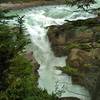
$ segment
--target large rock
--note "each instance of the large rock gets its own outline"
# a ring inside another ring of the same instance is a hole
[[[73,84],[77,84],[83,86],[88,89],[92,97],[92,95],[93,95],[97,85],[98,77],[100,72],[100,68],[97,66],[93,66],[86,72],[82,72],[81,71],[81,75],[83,73],[83,75],[82,77],[79,73],[77,76],[72,76]]]
[[[95,92],[99,94],[100,92],[100,90],[99,91],[98,89],[100,85],[97,83],[100,83],[99,79],[98,81],[100,74],[100,61],[99,57],[100,59],[100,53],[99,55],[100,49],[95,49],[90,52],[88,52],[78,49],[72,49],[70,54],[69,55],[68,60],[71,67],[74,67],[79,69],[81,73],[81,74],[76,75],[78,76],[72,76],[72,79],[74,84],[78,84],[83,86],[88,89],[92,97],[95,93],[96,96]],[[82,76],[80,75],[83,74]],[[98,98],[97,100],[99,100]]]
[[[87,52],[83,50],[77,49],[72,49],[68,57],[67,62],[71,67],[78,68],[78,70],[79,70],[81,74],[77,74],[77,76],[72,76],[72,79],[74,84],[78,84],[83,86],[88,89],[91,95],[93,95],[96,88],[97,87],[98,79],[100,71],[100,66],[99,68],[100,64],[100,60],[99,57],[100,59],[100,53],[99,55],[100,49],[95,49],[90,51],[92,52]]]
[[[80,43],[84,43],[91,42],[93,40],[93,36],[94,37],[99,40],[100,38],[100,23],[99,25],[100,21],[100,17],[96,17],[98,18],[92,18],[84,20],[73,21],[69,21],[69,22],[62,25],[53,25],[49,27],[48,33],[48,37],[51,44],[51,47],[56,57],[57,56],[64,56],[68,54],[67,44],[71,42],[71,43],[75,43],[75,42]],[[94,35],[95,32],[95,37]]]
[[[68,56],[68,62],[71,67],[76,67],[80,69],[82,69],[83,66],[83,69],[85,65],[90,63],[92,60],[92,56],[91,58],[90,53],[83,50],[77,49],[78,48],[74,49],[76,48],[72,49],[69,55]]]

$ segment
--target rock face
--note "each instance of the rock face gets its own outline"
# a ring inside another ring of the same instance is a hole
[[[68,65],[72,68],[78,69],[78,73],[74,75],[72,75],[72,78],[73,84],[78,84],[83,86],[88,89],[91,95],[92,99],[93,100],[100,100],[100,17],[96,17],[98,18],[92,18],[84,20],[72,21],[69,22],[62,25],[55,26],[51,26],[48,31],[48,35],[50,43],[51,43],[51,47],[56,57],[57,56],[68,56],[67,60],[66,61],[67,65]],[[66,98],[61,99],[63,100],[67,100]],[[67,99],[69,100],[71,99]],[[72,100],[74,100],[73,98]]]
[[[100,98],[100,83],[99,85],[100,81],[100,55],[99,51],[100,53],[100,48],[97,48],[92,51],[88,52],[83,50],[77,49],[72,49],[70,53],[67,62],[68,60],[67,64],[68,62],[70,66],[78,69],[80,73],[72,77],[73,82],[74,84],[78,84],[83,86],[88,89],[92,97],[92,98],[96,98],[92,100],[99,100]]]
[[[70,66],[75,68],[78,69],[81,74],[78,74],[76,77],[76,75],[72,77],[73,82],[74,84],[78,84],[83,86],[87,88],[92,96],[94,93],[93,91],[95,91],[97,84],[100,71],[100,66],[99,68],[100,64],[99,66],[100,59],[97,58],[100,57],[99,53],[98,52],[97,53],[98,49],[94,50],[95,51],[93,55],[92,54],[91,52],[83,51],[85,50],[76,49],[72,49],[68,57],[67,64],[68,62]],[[98,59],[93,58],[95,57]],[[100,53],[100,48],[99,51]]]
[[[86,51],[75,48],[73,49],[72,49],[68,57],[68,59],[70,66],[77,67],[80,69],[82,69],[83,66],[85,66],[85,64],[89,64],[90,62],[91,60],[92,62],[92,58],[89,53],[90,52],[86,52]]]
[[[100,17],[96,17],[98,18],[92,18],[85,20],[71,21],[62,25],[55,26],[55,25],[49,27],[48,34],[49,40],[51,44],[52,49],[56,57],[57,56],[64,56],[68,54],[69,52],[68,44],[71,43],[75,43],[76,41],[77,45],[79,43],[83,43],[81,42],[85,43],[90,42],[91,44],[94,38],[92,37],[94,37],[98,40],[100,37],[100,33],[99,35],[100,29]],[[70,46],[72,46],[71,44]]]
[[[66,30],[65,29],[66,25],[62,26],[63,27],[59,26],[52,26],[49,28],[48,33],[49,40],[51,44],[53,50],[56,56],[65,56],[66,54],[66,49],[65,45],[67,40],[68,35],[64,34],[67,32],[65,32]],[[52,33],[53,33],[53,34],[52,35]]]

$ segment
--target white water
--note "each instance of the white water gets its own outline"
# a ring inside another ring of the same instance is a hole
[[[65,66],[65,61],[66,57],[59,58],[54,56],[53,52],[51,50],[50,44],[48,40],[47,34],[47,30],[49,30],[45,27],[52,25],[59,25],[65,23],[64,19],[71,20],[84,19],[92,17],[96,17],[94,15],[84,12],[71,12],[77,8],[74,7],[72,8],[64,6],[50,6],[36,7],[26,10],[28,9],[21,11],[17,10],[19,11],[15,12],[21,15],[25,14],[25,26],[27,30],[26,30],[30,35],[31,40],[33,45],[29,46],[29,49],[33,50],[34,54],[34,55],[36,59],[40,65],[40,69],[38,71],[40,76],[38,81],[39,85],[40,88],[45,89],[50,93],[55,92],[55,86],[57,83],[59,90],[64,84],[64,91],[65,91],[62,95],[62,97],[67,97],[71,96],[80,98],[82,100],[90,100],[90,97],[88,91],[84,88],[78,85],[73,85],[71,79],[71,77],[67,75],[62,74],[62,72],[56,69],[55,66]],[[76,93],[73,93],[74,92]]]
[[[47,6],[43,7],[40,7],[32,9],[33,10],[28,13],[27,14],[25,18],[25,25],[27,29],[27,31],[30,35],[31,36],[32,44],[33,48],[31,47],[34,53],[34,55],[36,59],[40,65],[40,69],[38,71],[40,76],[39,79],[38,84],[39,82],[39,87],[43,89],[46,89],[48,92],[49,93],[55,92],[56,84],[58,84],[58,89],[61,90],[61,88],[64,84],[64,91],[65,91],[62,95],[62,97],[71,96],[81,98],[81,100],[90,100],[88,91],[84,88],[77,85],[72,85],[71,77],[63,74],[62,73],[61,71],[56,69],[55,66],[62,66],[62,67],[66,65],[65,63],[65,59],[66,57],[59,58],[54,56],[53,52],[51,51],[50,44],[48,40],[48,38],[46,34],[47,32],[46,26],[62,24],[66,22],[63,21],[66,19],[72,20],[77,19],[85,19],[90,17],[94,17],[94,16],[89,14],[85,12],[81,13],[81,12],[76,13],[72,13],[72,12],[68,6],[68,8],[64,6]],[[74,92],[76,93],[73,93]]]

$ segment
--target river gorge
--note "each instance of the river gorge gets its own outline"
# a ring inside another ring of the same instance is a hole
[[[76,8],[78,7],[68,7],[65,5],[56,5],[50,6],[51,5],[47,6],[32,7],[20,10],[12,11],[8,14],[17,14],[21,16],[25,15],[24,19],[25,21],[24,25],[26,34],[29,34],[30,36],[31,41],[32,43],[26,48],[30,51],[33,51],[33,54],[35,58],[40,65],[40,67],[38,71],[39,74],[38,85],[39,88],[46,89],[50,95],[53,91],[55,93],[58,91],[62,91],[62,93],[57,95],[60,97],[76,97],[81,99],[79,100],[91,100],[90,94],[89,93],[87,89],[81,86],[72,84],[72,81],[71,76],[64,74],[60,70],[56,69],[56,66],[62,66],[60,67],[66,66],[66,62],[65,61],[67,58],[67,56],[61,57],[55,57],[55,56],[51,48],[50,42],[48,39],[47,33],[48,31],[49,26],[54,25],[61,25],[68,22],[65,20],[67,20],[71,21],[80,19],[84,20],[85,19],[92,18],[96,17],[96,15],[80,10],[80,11]],[[100,4],[100,1],[98,0],[98,3],[94,5],[91,5],[91,7],[98,8]],[[15,23],[15,21],[11,19],[11,23]]]

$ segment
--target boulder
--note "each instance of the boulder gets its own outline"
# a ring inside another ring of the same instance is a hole
[[[91,62],[92,59],[89,52],[86,52],[86,51],[75,48],[74,49],[73,48],[68,56],[68,59],[67,60],[70,66],[73,67],[77,67],[79,69],[85,68],[84,67],[87,63],[88,65],[90,61]]]

